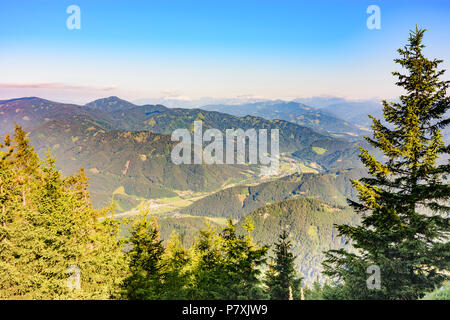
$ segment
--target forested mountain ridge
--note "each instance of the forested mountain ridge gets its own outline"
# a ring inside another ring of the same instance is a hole
[[[234,165],[221,166],[215,165],[176,165],[172,163],[170,155],[173,143],[168,135],[163,135],[147,131],[130,131],[104,130],[98,126],[90,118],[77,118],[50,121],[32,131],[30,138],[39,154],[43,154],[49,150],[57,157],[57,166],[67,174],[74,171],[78,167],[84,167],[91,180],[91,188],[95,205],[100,206],[110,199],[115,190],[122,186],[125,194],[141,198],[152,198],[167,197],[177,195],[171,190],[213,190],[218,188],[229,179],[244,179],[250,172],[250,168]]]
[[[239,117],[217,112],[198,109],[182,109],[176,108],[170,109],[160,105],[151,105],[137,106],[116,97],[111,97],[94,101],[83,106],[54,102],[34,97],[0,101],[0,121],[9,125],[2,126],[2,134],[13,131],[10,123],[16,122],[25,128],[30,129],[51,120],[62,120],[82,116],[89,118],[105,130],[144,131],[151,131],[156,133],[171,134],[175,129],[184,128],[191,129],[194,121],[201,120],[204,129],[213,128],[221,130],[240,128],[246,130],[251,128],[256,129],[280,129],[280,152],[292,152],[302,149],[307,146],[313,146],[318,140],[323,145],[330,145],[337,144],[345,148],[354,147],[344,139],[339,139],[319,133],[305,126],[300,126],[285,120],[268,120],[254,116]]]
[[[363,169],[347,169],[345,170],[317,174],[311,173],[298,173],[278,179],[256,185],[247,186],[243,185],[232,187],[219,191],[202,199],[198,200],[189,206],[181,210],[182,213],[199,216],[225,217],[235,219],[241,219],[251,212],[270,203],[281,201],[298,197],[309,197],[316,198],[331,204],[345,206],[347,198],[354,198],[355,192],[351,184],[350,179],[358,179],[364,175]]]
[[[28,97],[26,98],[22,98],[0,101],[0,133],[2,136],[8,133],[12,133],[14,129],[14,122],[28,129],[35,127],[51,120],[62,120],[76,116],[82,116],[91,118],[94,121],[98,121],[98,125],[103,127],[103,129],[109,128],[108,121],[103,120],[104,118],[104,114],[94,110],[89,109],[83,106],[55,102],[35,97]]]
[[[317,141],[322,140],[332,143],[335,139],[319,133],[309,128],[300,126],[283,120],[268,120],[258,117],[249,116],[239,117],[213,111],[207,111],[199,109],[183,109],[175,108],[169,109],[162,106],[143,106],[130,109],[126,111],[118,111],[112,112],[109,116],[113,118],[112,122],[115,127],[127,130],[148,130],[159,133],[170,134],[175,130],[181,128],[192,130],[193,121],[202,121],[203,129],[215,128],[224,131],[227,129],[241,129],[245,130],[250,129],[279,129],[280,139],[280,151],[285,152],[289,151],[292,152],[300,149]]]

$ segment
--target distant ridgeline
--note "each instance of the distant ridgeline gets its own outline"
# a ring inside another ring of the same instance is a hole
[[[337,137],[356,138],[369,132],[364,130],[352,123],[341,119],[334,114],[332,108],[328,110],[324,109],[317,109],[304,104],[292,101],[288,102],[282,101],[267,101],[237,105],[208,105],[202,108],[211,111],[216,111],[231,114],[237,116],[244,116],[248,115],[253,116],[260,117],[271,120],[278,119],[285,120],[302,126],[309,127],[321,132],[325,132]]]
[[[280,135],[280,152],[290,154],[300,160],[313,161],[323,168],[347,168],[357,166],[357,142],[334,137],[325,132],[321,133],[313,129],[282,120],[268,120],[252,116],[238,117],[222,113],[197,109],[170,109],[160,105],[150,105],[138,106],[115,97],[93,101],[84,106],[54,102],[38,98],[26,98],[0,101],[0,134],[11,132],[15,121],[31,132],[30,137],[32,143],[41,156],[50,149],[57,159],[56,166],[66,174],[72,174],[77,168],[84,167],[90,179],[94,205],[100,206],[110,199],[113,192],[122,187],[131,206],[135,205],[138,198],[156,198],[173,196],[175,190],[212,191],[219,189],[225,182],[231,179],[238,181],[258,173],[252,166],[223,165],[173,165],[170,160],[170,151],[173,144],[168,136],[174,130],[180,128],[191,128],[194,120],[202,120],[204,129],[215,128],[223,131],[232,128],[279,129]]]

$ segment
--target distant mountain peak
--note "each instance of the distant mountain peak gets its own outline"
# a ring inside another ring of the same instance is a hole
[[[110,96],[108,97],[97,99],[93,101],[86,104],[86,105],[90,105],[107,102],[123,102],[131,104],[131,102],[129,102],[120,98],[116,96]]]
[[[110,96],[110,97],[98,99],[94,101],[87,103],[85,106],[95,110],[109,112],[120,110],[127,110],[135,107],[137,106],[128,101],[118,98],[120,97],[114,96]]]

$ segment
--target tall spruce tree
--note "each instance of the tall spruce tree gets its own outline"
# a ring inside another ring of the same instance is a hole
[[[286,230],[284,230],[279,236],[278,242],[274,243],[274,256],[266,273],[265,283],[268,288],[269,297],[273,300],[289,300],[290,296],[291,292],[294,299],[299,299],[300,295],[301,278],[298,278],[294,266],[295,257],[291,251],[292,245],[291,241],[288,238],[289,236]]]
[[[227,276],[224,264],[224,256],[222,250],[223,239],[217,234],[217,230],[209,222],[204,230],[200,230],[194,244],[189,250],[191,275],[188,288],[187,298],[196,300],[213,299],[221,299],[224,293],[227,289],[225,282]]]
[[[225,258],[224,264],[226,275],[225,282],[227,290],[223,294],[222,299],[264,299],[266,296],[262,288],[261,267],[265,264],[266,260],[265,256],[269,248],[268,246],[264,246],[258,247],[252,238],[251,233],[254,229],[252,221],[247,219],[244,226],[246,235],[237,235],[235,225],[229,219],[227,227],[222,230],[221,237],[223,240],[223,250]]]
[[[34,151],[34,147],[30,146],[26,131],[20,126],[15,123],[14,141],[16,145],[15,147],[15,151],[13,156],[14,160],[13,162],[15,171],[17,171],[16,176],[16,180],[17,186],[20,186],[22,190],[22,201],[24,206],[28,205],[27,204],[27,199],[26,195],[29,193],[32,186],[31,180],[38,170],[39,164],[39,159],[37,155]]]
[[[439,156],[449,153],[450,148],[444,144],[441,131],[450,121],[445,115],[450,106],[450,99],[445,95],[450,82],[439,80],[445,71],[437,69],[442,60],[430,60],[423,55],[423,38],[425,30],[417,28],[411,31],[408,44],[398,51],[400,57],[394,60],[407,72],[392,72],[398,79],[396,84],[405,90],[399,102],[383,102],[384,122],[372,117],[373,138],[365,137],[369,144],[382,152],[386,161],[379,161],[365,149],[361,149],[360,159],[369,171],[369,177],[352,182],[359,194],[359,202],[349,200],[349,204],[363,217],[360,226],[339,225],[338,229],[341,235],[350,240],[356,251],[351,253],[341,250],[328,251],[324,265],[325,273],[344,284],[338,287],[342,290],[337,296],[346,298],[417,299],[440,284],[448,277],[450,260],[449,227],[449,208],[450,188],[448,182],[449,164],[439,160]],[[366,272],[369,265],[380,266],[381,289],[368,289],[366,281],[369,276]]]
[[[138,219],[135,219],[131,231],[131,236],[129,240],[131,247],[127,254],[129,261],[129,274],[125,280],[123,286],[123,297],[127,299],[136,300],[145,300],[158,299],[161,293],[163,276],[162,269],[163,269],[162,260],[164,249],[160,235],[159,226],[155,217],[148,217],[148,211],[143,211]]]
[[[176,299],[178,300],[186,298],[187,292],[187,283],[190,273],[187,266],[189,265],[189,256],[180,239],[177,233],[173,231],[167,243],[167,246],[162,257],[162,265],[163,281],[160,299]]]

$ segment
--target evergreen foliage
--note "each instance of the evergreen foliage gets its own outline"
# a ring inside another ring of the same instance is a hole
[[[267,284],[270,299],[275,300],[289,300],[291,294],[294,299],[299,299],[300,295],[300,291],[301,279],[298,278],[294,267],[294,263],[295,257],[292,252],[292,245],[290,240],[288,239],[289,235],[286,230],[284,230],[279,236],[279,240],[274,245],[274,252],[275,256],[273,257],[268,270],[266,273],[266,286]]]
[[[271,245],[279,240],[278,236],[281,228],[286,229],[291,236],[292,246],[292,252],[297,258],[295,261],[295,268],[303,279],[305,284],[310,284],[318,277],[322,282],[325,277],[321,274],[322,268],[321,263],[324,258],[323,251],[342,248],[346,245],[339,236],[334,224],[358,224],[358,217],[350,208],[346,207],[332,206],[326,203],[316,199],[306,198],[298,198],[270,204],[257,210],[247,216],[253,220],[255,228],[252,235],[256,241],[266,245]],[[239,233],[243,232],[243,222],[237,224]],[[270,253],[273,254],[273,247]]]
[[[16,124],[13,142],[7,135],[1,145],[0,160],[0,201],[1,205],[0,220],[0,297],[4,299],[59,299],[88,298],[105,299],[113,297],[117,292],[119,283],[125,272],[125,265],[120,243],[117,239],[118,225],[113,220],[104,218],[107,210],[97,211],[93,209],[86,191],[87,185],[87,178],[82,170],[71,177],[63,178],[53,165],[55,161],[49,154],[45,161],[41,162],[29,143],[26,132]],[[67,285],[71,265],[80,271],[80,289],[73,289]]]
[[[261,275],[261,268],[265,262],[265,258],[268,248],[267,246],[257,247],[250,234],[253,227],[251,222],[247,220],[246,227],[246,235],[237,235],[235,226],[230,219],[227,226],[219,235],[210,225],[207,229],[201,231],[199,236],[193,247],[193,279],[189,297],[193,299],[261,299],[266,297],[262,286]]]
[[[158,224],[155,218],[148,219],[147,213],[144,211],[140,218],[135,220],[131,232],[131,236],[129,240],[131,245],[131,249],[127,254],[129,261],[129,274],[124,282],[124,298],[133,300],[154,299],[159,296],[163,280],[161,259],[164,253],[164,249],[160,236]]]
[[[385,123],[373,117],[373,138],[365,138],[373,147],[382,151],[387,160],[383,163],[379,161],[366,150],[362,149],[360,157],[371,176],[352,182],[359,194],[359,202],[349,200],[349,204],[362,215],[362,224],[358,226],[339,225],[338,229],[341,235],[350,240],[357,252],[349,253],[342,249],[328,252],[327,259],[324,263],[327,274],[341,283],[337,288],[343,298],[358,299],[380,298],[385,299],[417,299],[441,284],[448,276],[450,260],[449,225],[449,211],[450,187],[447,180],[450,164],[437,164],[438,157],[449,153],[450,148],[443,143],[441,129],[450,124],[450,119],[443,118],[450,105],[450,98],[445,95],[450,82],[439,80],[445,71],[437,69],[442,60],[430,60],[423,55],[423,38],[425,30],[417,28],[410,33],[408,45],[398,51],[400,56],[396,61],[407,73],[392,72],[398,78],[397,85],[406,90],[398,102],[383,102]],[[366,285],[366,270],[369,265],[378,265],[381,271],[381,290],[369,290]]]

